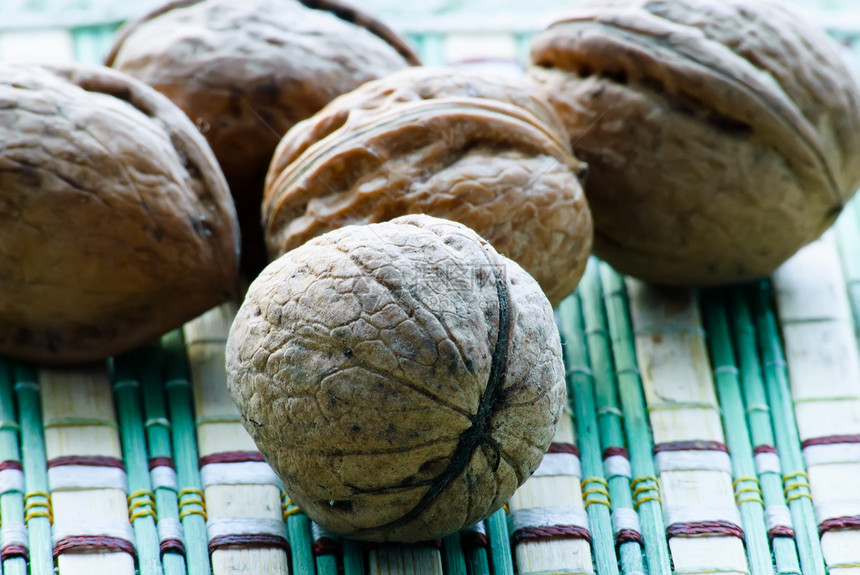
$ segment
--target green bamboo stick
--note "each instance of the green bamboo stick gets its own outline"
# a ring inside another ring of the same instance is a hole
[[[146,435],[150,457],[172,458],[170,435],[171,426],[166,416],[163,379],[164,367],[161,346],[149,346],[142,351],[140,370],[140,381],[142,387]],[[179,520],[177,490],[162,486],[155,489],[156,506],[159,518]],[[163,553],[161,557],[165,575],[184,575],[186,571],[185,555],[171,551]]]
[[[641,521],[648,571],[652,575],[669,575],[672,571],[656,477],[656,472],[652,455],[653,446],[631,328],[624,279],[607,265],[602,263],[600,271],[619,392],[634,479],[630,486],[639,494],[637,510]]]
[[[18,440],[18,432],[20,428],[15,418],[12,375],[10,366],[0,357],[0,461],[20,461],[20,452]],[[22,523],[24,519],[23,506],[23,493],[11,491],[0,496],[0,516],[5,523]],[[10,557],[3,562],[3,571],[5,575],[26,575],[27,571],[26,559],[22,557]]]
[[[174,331],[163,338],[165,365],[165,377],[170,416],[172,423],[172,436],[176,457],[175,461],[179,488],[179,515],[185,534],[186,560],[189,575],[211,575],[206,526],[205,508],[201,494],[202,488],[198,465],[198,455],[195,434],[195,422],[192,405],[191,387],[183,339],[180,331]]]
[[[291,575],[315,575],[313,554],[312,551],[312,538],[310,521],[304,513],[297,513],[287,517],[287,524],[288,540],[290,544],[292,563]]]
[[[594,378],[596,410],[601,441],[603,449],[612,448],[627,449],[622,424],[622,413],[618,406],[616,391],[615,372],[604,307],[598,260],[591,258],[578,289],[582,305],[590,364]],[[623,475],[613,475],[608,478],[610,497],[613,509],[633,510],[634,506],[630,487],[630,478]],[[641,546],[636,541],[627,541],[619,546],[621,570],[625,575],[644,573],[644,559]]]
[[[350,539],[342,539],[341,542],[343,553],[343,559],[344,575],[365,575],[366,571],[364,557],[364,551],[361,543]]]
[[[323,554],[325,555],[320,555],[315,558],[316,569],[317,575],[337,575],[338,571],[337,556],[332,554]]]
[[[30,574],[35,575],[53,575],[53,548],[51,538],[51,510],[48,485],[40,403],[40,390],[35,369],[27,365],[18,363],[14,367],[15,389],[20,417],[22,449],[22,461],[25,479],[25,519],[28,529]]]
[[[731,456],[735,493],[745,537],[749,566],[751,575],[772,575],[773,567],[764,514],[764,502],[757,478],[753,452],[746,420],[739,379],[739,372],[736,362],[727,318],[724,298],[722,292],[708,291],[703,294],[702,303],[706,328],[709,338],[715,384],[723,415],[725,437]]]
[[[558,305],[558,325],[564,345],[568,392],[568,397],[572,407],[574,422],[580,446],[580,456],[583,473],[583,499],[589,519],[596,571],[602,575],[617,575],[619,571],[610,514],[610,502],[607,482],[604,474],[592,381],[593,375],[589,364],[584,332],[580,298],[575,293]]]
[[[489,559],[486,548],[475,544],[466,554],[467,566],[468,575],[490,575]]]
[[[160,558],[160,544],[156,526],[155,505],[149,472],[144,430],[140,403],[138,374],[139,352],[132,352],[117,357],[114,362],[113,378],[121,444],[126,467],[129,489],[130,518],[135,535],[139,569],[139,575],[159,575],[163,573]]]
[[[490,562],[493,575],[514,575],[514,569],[513,565],[510,540],[508,531],[506,514],[504,510],[500,509],[488,518],[485,522],[490,548]]]
[[[735,288],[730,291],[730,315],[735,345],[737,349],[743,395],[751,438],[754,446],[775,446],[766,394],[761,373],[756,334],[749,309],[742,290]],[[776,537],[771,541],[777,572],[781,575],[800,574],[800,564],[794,539],[789,537]],[[763,472],[759,476],[765,507],[782,507],[786,505],[781,476],[773,472]]]
[[[459,533],[455,533],[444,538],[442,543],[443,547],[442,554],[443,567],[445,575],[466,575],[466,562],[461,543],[461,537]]]
[[[797,429],[780,336],[770,300],[770,282],[764,281],[750,289],[750,296],[764,369],[766,389],[772,416],[775,438],[784,477],[783,482],[795,532],[801,567],[804,575],[825,575],[824,562],[807,478]]]

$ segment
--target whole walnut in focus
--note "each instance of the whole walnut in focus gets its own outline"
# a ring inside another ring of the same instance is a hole
[[[46,363],[69,363],[101,359],[148,342],[235,295],[238,276],[239,238],[235,212],[225,180],[207,143],[184,114],[166,98],[140,82],[110,69],[79,66],[41,67],[0,64],[0,243],[0,354]]]
[[[267,177],[262,217],[271,258],[297,247],[312,238],[345,225],[385,221],[404,214],[423,213],[464,223],[490,242],[500,253],[517,262],[537,280],[554,306],[573,291],[581,277],[591,247],[592,231],[591,217],[580,183],[586,167],[571,154],[557,116],[540,96],[508,80],[450,69],[409,69],[369,83],[337,99],[307,121],[301,122],[288,132],[277,149]]]
[[[274,470],[282,477],[288,495],[313,521],[341,535],[368,541],[414,541],[441,537],[489,516],[534,472],[550,442],[563,407],[565,383],[560,343],[550,304],[532,278],[464,225],[417,214],[378,224],[345,227],[315,238],[271,263],[251,285],[230,332],[226,349],[228,385],[247,429]]]
[[[135,77],[166,95],[192,119],[209,142],[225,174],[236,203],[243,234],[243,269],[253,276],[267,263],[259,215],[265,173],[278,141],[293,124],[314,114],[332,99],[370,80],[419,62],[416,56],[394,33],[378,21],[339,2],[332,0],[182,0],[165,5],[129,24],[120,33],[105,63]]]
[[[533,39],[529,77],[543,90],[564,122],[577,155],[590,164],[587,194],[595,222],[595,253],[622,272],[659,284],[710,285],[744,281],[764,276],[829,227],[860,184],[860,93],[833,40],[775,3],[745,0],[610,0],[579,7],[571,17],[554,24]]]

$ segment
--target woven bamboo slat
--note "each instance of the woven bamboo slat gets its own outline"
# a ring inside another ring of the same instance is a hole
[[[281,489],[276,478],[247,477],[260,471],[247,472],[249,465],[265,464],[254,443],[241,424],[238,412],[230,397],[226,387],[224,344],[235,313],[235,306],[225,305],[208,312],[185,326],[184,333],[193,388],[199,454],[213,575],[247,572],[285,575],[289,572],[286,527],[283,523]],[[211,481],[202,475],[208,471],[212,472]],[[243,466],[243,471],[237,471],[238,466]]]
[[[852,315],[836,247],[828,237],[805,248],[776,272],[773,278],[791,384],[791,392],[823,552],[829,574],[860,568],[860,496],[850,478],[860,477],[860,358],[854,332]]]
[[[126,475],[122,465],[122,455],[107,365],[100,364],[73,370],[39,370],[42,404],[42,415],[53,519],[53,543],[60,574],[118,575],[135,573],[133,535],[129,522],[129,510],[127,499]],[[119,550],[124,541],[131,548],[131,552]],[[60,551],[66,543],[69,551]]]

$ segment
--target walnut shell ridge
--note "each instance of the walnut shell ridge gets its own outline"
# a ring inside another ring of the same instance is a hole
[[[657,283],[704,286],[745,281],[767,275],[804,245],[820,236],[832,223],[860,184],[860,93],[837,48],[826,35],[773,2],[738,0],[614,0],[583,6],[533,38],[529,76],[552,103],[565,124],[576,154],[590,164],[587,194],[595,222],[595,253],[624,273]]]
[[[315,238],[271,263],[253,282],[233,324],[227,343],[228,386],[246,427],[271,466],[283,480],[288,494],[313,521],[339,534],[363,540],[408,542],[441,537],[491,515],[534,472],[550,443],[564,403],[564,375],[559,338],[549,302],[530,276],[463,224],[415,214],[379,224],[346,227]]]
[[[236,294],[239,250],[238,223],[226,183],[209,146],[185,115],[170,101],[142,83],[113,70],[75,65],[47,68],[2,63],[0,70],[0,173],[0,354],[45,363],[70,363],[102,359],[150,341]]]
[[[174,101],[195,123],[208,140],[222,168],[236,202],[243,234],[243,269],[253,276],[267,263],[259,216],[264,179],[270,160],[280,138],[293,124],[314,114],[330,100],[366,82],[419,62],[417,58],[404,42],[380,22],[341,3],[330,0],[183,0],[166,4],[122,28],[105,63],[151,85]]]
[[[314,117],[291,128],[277,149],[267,178],[262,214],[270,257],[276,257],[319,235],[345,225],[380,222],[405,214],[423,213],[464,223],[490,242],[502,254],[516,261],[537,280],[554,306],[574,290],[583,272],[591,248],[592,222],[580,181],[587,167],[572,155],[554,113],[539,96],[496,79],[454,70],[407,70],[370,83],[332,102]]]

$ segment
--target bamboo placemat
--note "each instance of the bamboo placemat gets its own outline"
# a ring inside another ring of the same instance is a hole
[[[666,290],[625,278],[597,260],[591,261],[578,291],[555,310],[566,361],[569,406],[542,466],[500,511],[477,525],[440,540],[411,545],[369,545],[342,539],[317,527],[293,504],[245,431],[225,388],[224,343],[236,307],[218,307],[154,344],[108,361],[73,369],[47,369],[0,359],[0,562],[3,574],[68,575],[197,575],[247,573],[295,575],[465,575],[803,574],[860,573],[860,354],[857,349],[860,306],[860,212],[855,201],[826,236],[799,253],[768,280],[721,290]]]

